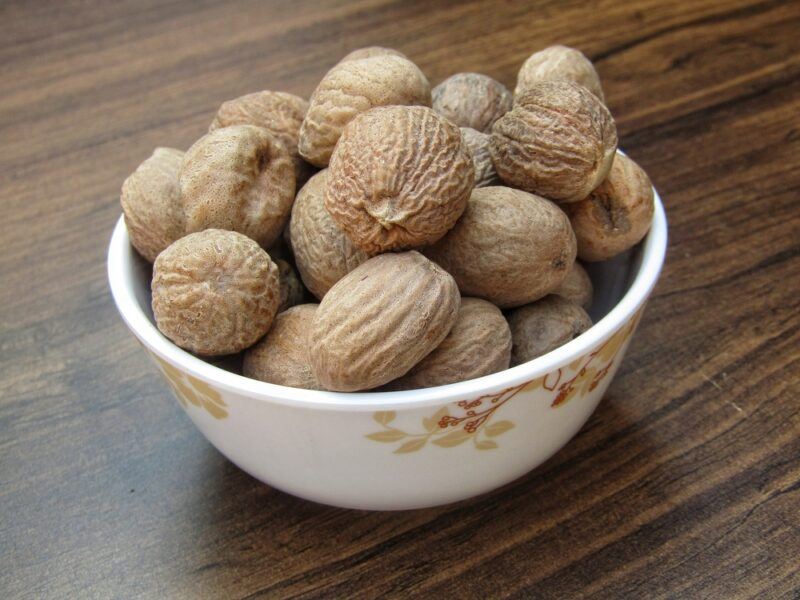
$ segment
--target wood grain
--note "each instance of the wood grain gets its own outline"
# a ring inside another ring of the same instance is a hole
[[[11,1],[0,4],[0,249],[0,593],[4,598],[121,597],[245,598],[249,597],[792,598],[800,592],[800,93],[800,3],[769,1],[431,2],[389,0],[192,2],[186,1],[64,2]],[[578,46],[596,61],[624,148],[648,171],[665,200],[671,227],[668,262],[639,331],[604,402],[578,436],[550,461],[518,482],[480,499],[431,510],[384,514],[339,510],[305,502],[259,484],[221,457],[192,426],[121,322],[106,289],[104,260],[123,178],[159,144],[185,148],[203,133],[221,101],[264,87],[308,95],[327,68],[351,48],[372,44],[394,46],[414,59],[434,83],[459,70],[482,71],[513,87],[516,71],[530,52],[555,42]]]

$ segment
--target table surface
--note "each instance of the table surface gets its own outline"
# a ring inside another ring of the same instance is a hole
[[[429,597],[796,598],[800,591],[800,90],[800,3],[775,1],[485,2],[382,0],[239,2],[132,0],[116,3],[5,1],[0,7],[0,207],[0,591],[3,597]],[[665,200],[671,228],[667,264],[627,357],[601,406],[573,441],[543,466],[502,490],[458,505],[401,513],[369,513],[330,508],[288,496],[259,483],[225,460],[194,428],[122,323],[111,300],[103,268],[107,243],[119,211],[121,181],[158,145],[186,148],[203,133],[221,101],[268,87],[308,96],[325,71],[349,49],[377,43],[405,51],[435,83],[457,71],[482,71],[513,87],[518,66],[532,52],[554,42],[581,47],[596,63],[625,149],[648,171]]]

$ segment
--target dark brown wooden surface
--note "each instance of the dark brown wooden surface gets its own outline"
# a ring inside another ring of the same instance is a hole
[[[130,597],[406,597],[797,598],[800,588],[800,3],[775,1],[485,2],[374,0],[211,3],[206,1],[39,2],[18,0],[0,3],[0,594],[3,598]],[[646,168],[665,199],[671,228],[668,263],[631,349],[603,404],[578,436],[543,467],[504,489],[461,505],[395,514],[339,510],[296,499],[259,484],[224,459],[197,433],[120,320],[107,290],[104,260],[123,178],[159,144],[185,148],[203,133],[221,101],[258,89],[281,89],[307,96],[326,69],[349,49],[375,43],[397,47],[414,59],[434,83],[458,70],[482,71],[513,87],[516,71],[528,53],[557,41],[579,47],[596,61],[625,149]]]

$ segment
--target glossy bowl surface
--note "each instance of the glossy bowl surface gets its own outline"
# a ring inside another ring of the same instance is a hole
[[[175,346],[156,329],[150,306],[150,266],[132,249],[122,216],[115,227],[108,253],[108,275],[112,293],[122,318],[158,368],[192,421],[211,443],[240,468],[273,487],[310,500],[343,507],[382,510],[419,508],[449,503],[487,492],[518,478],[544,462],[572,438],[591,415],[616,372],[660,272],[666,251],[667,225],[662,203],[656,192],[654,221],[647,236],[634,250],[607,262],[588,266],[595,286],[595,300],[591,312],[595,325],[579,337],[545,356],[499,373],[461,383],[413,391],[374,393],[340,393],[295,389],[249,379],[202,360]]]

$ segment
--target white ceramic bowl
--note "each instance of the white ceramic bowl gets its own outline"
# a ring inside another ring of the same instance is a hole
[[[156,329],[150,306],[150,266],[132,249],[123,219],[118,220],[108,252],[108,272],[112,293],[124,321],[155,362],[194,424],[215,447],[239,467],[274,488],[314,501],[343,507],[384,510],[419,508],[449,503],[489,491],[520,477],[545,461],[572,438],[593,412],[615,374],[664,262],[668,228],[661,200],[656,193],[653,226],[644,241],[628,254],[588,268],[596,287],[592,315],[595,325],[576,339],[531,362],[486,377],[450,385],[411,391],[375,393],[336,393],[289,388],[249,379],[208,363],[177,347]]]

